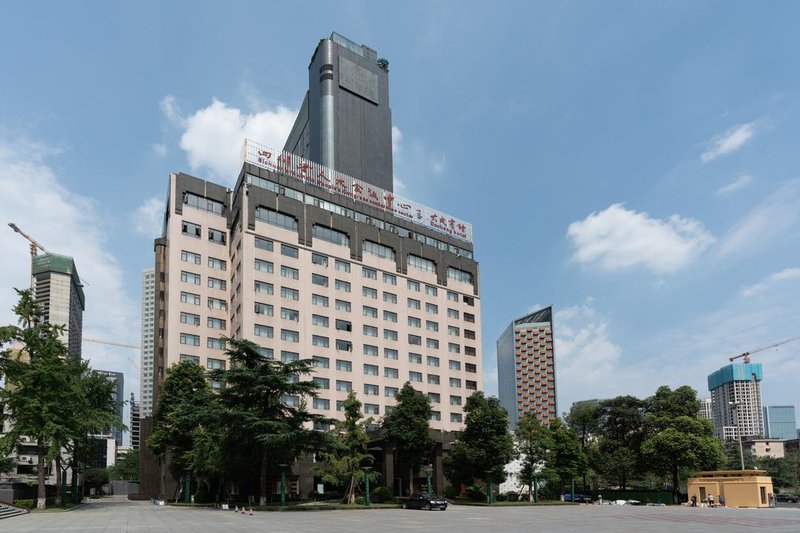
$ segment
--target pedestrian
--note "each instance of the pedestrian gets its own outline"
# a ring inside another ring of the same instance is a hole
[[[725,499],[724,495],[720,494],[718,498],[718,502],[721,507],[725,507]]]
[[[714,496],[713,494],[709,494],[708,497],[708,501],[709,507],[713,507],[714,505]]]
[[[696,495],[692,495],[691,500],[691,507],[697,507],[697,497]]]
[[[598,495],[598,501],[599,505],[603,505],[603,499],[602,495]]]

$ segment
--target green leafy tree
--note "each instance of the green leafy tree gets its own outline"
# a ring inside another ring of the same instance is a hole
[[[395,448],[399,463],[409,468],[409,492],[413,492],[413,483],[414,473],[419,467],[432,449],[433,443],[429,433],[429,422],[432,410],[427,396],[414,388],[407,381],[396,396],[397,403],[394,409],[384,417],[382,426],[388,440]]]
[[[743,446],[741,455],[738,440],[728,440],[723,443],[723,452],[725,457],[723,465],[726,469],[735,470],[741,470],[742,457],[743,455],[744,461],[745,469],[752,469],[756,467],[756,463],[751,450],[747,447]]]
[[[587,458],[594,453],[594,450],[590,451],[592,441],[591,436],[597,436],[600,426],[601,408],[598,402],[594,401],[580,401],[573,404],[569,413],[566,414],[565,421],[567,425],[578,437],[583,451]],[[584,490],[588,490],[586,475],[584,473],[583,480]]]
[[[548,427],[550,447],[548,451],[545,472],[547,476],[558,484],[560,493],[563,493],[565,489],[574,479],[583,475],[587,468],[587,459],[581,448],[578,437],[559,420],[553,420]]]
[[[343,404],[344,420],[336,422],[334,431],[335,435],[331,449],[321,454],[324,466],[320,473],[322,480],[340,486],[346,484],[346,497],[349,504],[355,503],[355,491],[356,485],[364,480],[366,474],[363,468],[371,465],[374,459],[367,449],[369,439],[366,430],[367,425],[372,424],[373,418],[364,419],[361,411],[362,403],[357,399],[355,391],[351,391]],[[374,479],[377,474],[373,473],[370,479]]]
[[[521,468],[518,476],[523,485],[528,486],[528,498],[530,502],[534,500],[533,488],[538,479],[540,471],[544,468],[548,455],[548,451],[551,447],[550,438],[550,433],[547,427],[543,426],[534,413],[529,412],[519,419],[514,437],[517,452],[521,461]]]
[[[800,451],[792,450],[794,451],[786,452],[784,459],[785,474],[789,482],[788,485],[794,487],[795,491],[800,490]]]
[[[114,465],[108,468],[109,474],[109,478],[112,480],[123,480],[134,481],[138,480],[139,472],[139,450],[135,450],[131,449],[117,459]]]
[[[614,485],[620,486],[624,490],[627,486],[630,478],[635,475],[641,463],[640,447],[644,437],[643,428],[644,401],[632,396],[620,396],[600,402],[599,437],[596,452],[589,454],[592,460],[592,469]]]

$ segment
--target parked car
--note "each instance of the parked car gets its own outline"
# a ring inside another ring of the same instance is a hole
[[[776,494],[776,502],[793,503],[798,503],[800,499],[797,495],[791,494]]]
[[[575,503],[591,503],[592,501],[591,496],[575,493]],[[572,493],[565,493],[563,496],[563,502],[572,502]]]
[[[400,504],[402,509],[420,509],[429,510],[438,509],[444,511],[447,507],[447,501],[442,498],[431,496],[421,493],[412,493],[410,497],[400,499]]]

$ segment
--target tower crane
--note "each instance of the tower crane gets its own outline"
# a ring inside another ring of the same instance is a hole
[[[24,232],[13,222],[9,222],[8,226],[24,238],[29,241],[30,245],[30,252],[32,257],[35,257],[37,254],[37,249],[45,253],[48,253],[46,249],[34,239]]]
[[[83,337],[82,340],[88,342],[99,344],[132,349],[136,350],[140,350],[141,346],[137,345],[92,338]],[[141,373],[141,369],[139,365],[133,358],[129,356],[128,360],[134,367],[137,371]]]
[[[732,362],[742,357],[745,364],[750,364],[750,355],[763,351],[786,344],[795,341],[800,340],[800,336],[796,336],[776,343],[751,350],[735,356],[729,357],[729,361]]]

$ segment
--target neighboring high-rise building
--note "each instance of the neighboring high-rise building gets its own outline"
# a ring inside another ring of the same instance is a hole
[[[130,400],[130,436],[131,440],[130,445],[133,450],[138,450],[140,446],[141,432],[141,418],[140,403],[135,400],[134,393],[131,393]]]
[[[795,407],[794,405],[785,405],[781,406],[763,406],[763,417],[765,433],[765,437],[772,439],[791,440],[797,438]]]
[[[553,344],[552,321],[552,307],[547,307],[512,321],[497,341],[498,392],[501,404],[508,411],[510,428],[515,428],[519,418],[532,411],[545,426],[558,417],[557,406],[555,361]]]
[[[74,262],[71,257],[51,253],[46,253],[32,257],[32,275],[34,279],[34,294],[37,302],[42,306],[45,322],[65,326],[60,339],[67,347],[71,355],[79,358],[81,354],[82,332],[82,317],[85,306],[83,287]]]
[[[124,374],[120,372],[101,370],[94,370],[96,374],[104,376],[114,383],[114,389],[112,393],[112,400],[116,405],[117,414],[120,420],[123,420],[124,384]],[[109,430],[109,435],[113,436],[117,446],[122,446],[123,430],[120,428],[114,428]]]
[[[334,32],[331,37],[320,41],[312,57],[309,67],[309,87],[285,146],[284,150],[387,191],[393,192],[392,153],[392,125],[388,85],[388,61],[378,58],[376,51],[364,45],[359,45]]]
[[[709,396],[705,398],[700,398],[700,407],[697,415],[699,419],[709,420],[713,421],[713,417],[712,400]]]
[[[141,322],[140,402],[141,416],[146,417],[152,416],[153,406],[153,384],[154,350],[155,314],[155,268],[147,268],[142,273]]]
[[[737,438],[740,433],[742,437],[756,437],[764,435],[764,430],[760,383],[763,376],[761,363],[738,363],[726,365],[708,376],[708,386],[711,393],[713,421],[715,425],[715,432],[718,437],[725,440]]]

